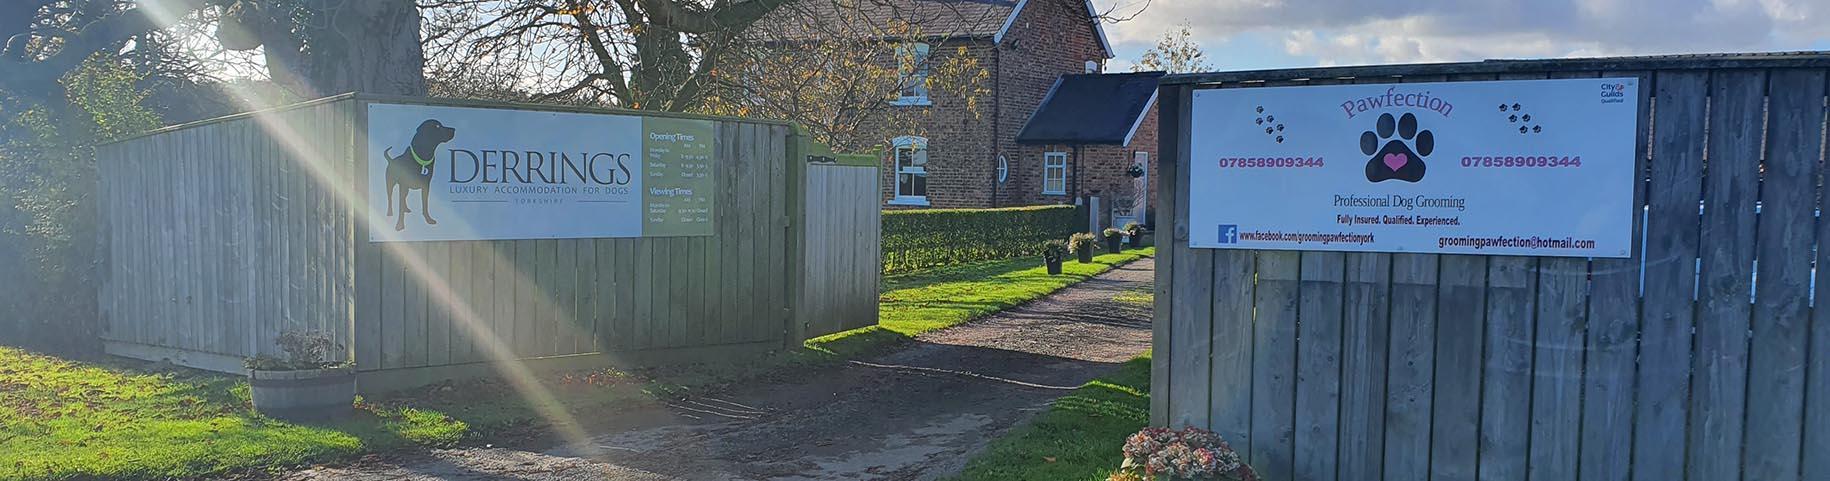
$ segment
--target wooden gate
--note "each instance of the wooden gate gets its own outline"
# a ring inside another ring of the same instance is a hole
[[[834,163],[809,164],[806,168],[803,237],[806,241],[801,269],[807,286],[799,290],[800,302],[797,309],[802,334],[796,338],[809,338],[876,324],[878,317],[878,291],[881,274],[881,207],[874,202],[856,202],[860,198],[880,192],[878,171],[874,157],[869,157],[870,164],[850,165]]]
[[[1828,55],[1798,54],[1515,61],[1335,68],[1182,75],[1166,78],[1159,96],[1163,155],[1159,210],[1174,241],[1158,255],[1152,422],[1157,425],[1210,427],[1227,437],[1268,480],[1830,480],[1830,309],[1814,305],[1814,265],[1830,253],[1830,224],[1815,219],[1828,193],[1822,184]],[[1599,77],[1640,77],[1639,180],[1633,258],[1615,259],[1189,249],[1187,232],[1190,100],[1195,89],[1293,85]]]

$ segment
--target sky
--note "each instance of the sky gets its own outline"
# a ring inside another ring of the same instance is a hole
[[[1496,58],[1539,58],[1719,52],[1830,50],[1830,0],[1415,0],[1393,1],[1339,0],[1094,0],[1096,6],[1113,17],[1135,17],[1104,26],[1117,54],[1107,71],[1129,71],[1135,60],[1167,31],[1186,23],[1215,71],[1338,65],[1462,61]]]

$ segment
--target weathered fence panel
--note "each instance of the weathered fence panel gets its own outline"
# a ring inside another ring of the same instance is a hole
[[[722,121],[716,125],[718,164],[714,235],[707,237],[670,237],[371,243],[359,240],[355,255],[360,265],[375,264],[386,279],[377,289],[359,292],[358,298],[381,297],[357,318],[378,320],[378,335],[358,347],[357,362],[363,370],[432,367],[493,360],[755,344],[779,345],[787,333],[787,284],[798,271],[789,269],[787,199],[793,192],[786,183],[788,126]],[[461,283],[453,272],[474,272]],[[479,276],[487,286],[475,289]],[[367,185],[363,178],[351,185]]]
[[[809,282],[800,292],[801,322],[807,338],[875,324],[878,317],[877,293],[882,270],[880,249],[881,209],[874,204],[855,202],[859,196],[879,191],[877,167],[871,166],[853,166],[837,164],[809,164],[805,180],[804,237],[807,241],[802,268],[808,272],[802,277]]]
[[[1686,430],[1692,359],[1691,354],[1695,312],[1696,260],[1701,247],[1697,205],[1701,200],[1708,71],[1656,71],[1654,75],[1654,134],[1647,204],[1647,233],[1640,257],[1645,260],[1640,330],[1640,364],[1636,384],[1632,473],[1635,480],[1682,479],[1687,449]]]
[[[102,147],[100,189],[108,193],[102,215],[109,261],[101,296],[109,352],[235,372],[245,357],[278,352],[272,341],[282,331],[307,329],[325,332],[349,349],[368,390],[441,379],[462,372],[490,372],[485,362],[560,357],[578,362],[779,347],[800,340],[794,318],[822,319],[820,326],[876,322],[877,230],[876,187],[845,184],[818,191],[822,225],[801,225],[804,192],[841,174],[823,171],[820,182],[806,179],[798,135],[786,124],[735,119],[708,119],[715,139],[711,236],[371,242],[366,217],[370,204],[369,104],[448,106],[586,113],[649,114],[544,106],[347,95],[318,101],[171,128]],[[801,268],[810,233],[817,236],[820,268]],[[804,284],[827,290],[803,297]]]
[[[1830,232],[1818,214],[1828,193],[1822,183],[1830,55],[1739,56],[1496,62],[1266,71],[1170,76],[1159,96],[1165,159],[1159,193],[1171,235],[1160,252],[1152,424],[1208,426],[1228,437],[1268,480],[1830,480],[1830,326],[1830,308],[1814,305],[1815,276]],[[1189,126],[1192,91],[1233,86],[1597,77],[1640,77],[1635,232],[1636,251],[1627,259],[1215,250],[1188,248]]]
[[[345,183],[353,181],[352,163],[335,148],[353,138],[351,103],[317,102],[264,115],[130,139],[101,147],[100,190],[110,193],[100,213],[104,227],[103,249],[110,253],[101,295],[106,350],[142,357],[173,357],[213,368],[239,369],[243,357],[275,352],[272,337],[252,333],[306,328],[327,333],[340,344],[349,345],[353,265],[350,255],[351,215],[336,205],[333,191],[310,187],[320,182]],[[286,124],[288,135],[264,135],[262,129]]]

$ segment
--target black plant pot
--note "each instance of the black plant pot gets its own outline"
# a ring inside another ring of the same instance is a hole
[[[1045,256],[1044,260],[1047,268],[1047,272],[1051,275],[1061,275],[1063,266],[1062,259],[1056,257],[1049,257]]]
[[[1130,234],[1128,240],[1128,246],[1133,249],[1142,248],[1142,241],[1143,233],[1140,231],[1135,233]]]
[[[1105,238],[1106,242],[1107,250],[1112,253],[1118,253],[1122,251],[1122,237],[1118,236],[1114,236]]]
[[[1076,252],[1078,263],[1091,263],[1093,255],[1091,246],[1086,246]]]

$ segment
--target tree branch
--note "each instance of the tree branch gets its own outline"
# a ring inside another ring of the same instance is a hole
[[[38,61],[0,55],[0,89],[17,94],[54,91],[60,78],[96,52],[117,47],[133,37],[163,26],[153,12],[164,12],[176,17],[203,7],[209,0],[141,0],[135,7],[106,15],[82,27],[75,35],[63,38],[62,46],[54,53]]]
[[[668,0],[639,0],[642,8],[646,11],[652,24],[685,33],[704,34],[739,31],[790,0],[752,0],[719,6],[707,11],[692,11],[679,2]]]
[[[632,100],[629,94],[628,87],[623,77],[624,67],[610,52],[602,38],[600,28],[595,25],[586,12],[577,12],[572,14],[573,18],[578,22],[580,35],[584,36],[593,54],[601,65],[602,72],[594,76],[609,81],[610,92],[626,105]],[[588,77],[585,82],[590,82]]]

